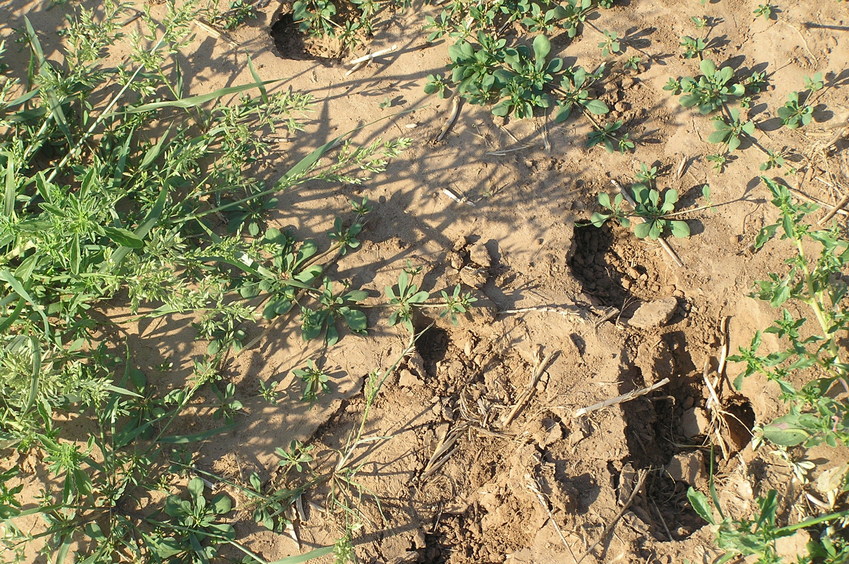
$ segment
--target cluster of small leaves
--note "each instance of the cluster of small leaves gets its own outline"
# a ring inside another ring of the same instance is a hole
[[[606,211],[593,213],[589,222],[596,227],[600,227],[609,220],[616,221],[626,228],[631,227],[632,223],[630,217],[635,216],[641,220],[633,224],[633,231],[637,238],[657,239],[668,233],[675,237],[690,237],[690,229],[686,221],[673,219],[670,217],[678,200],[678,190],[668,189],[662,193],[653,186],[658,174],[657,168],[642,165],[637,177],[642,181],[631,185],[631,192],[636,205],[632,213],[625,211],[623,194],[616,194],[611,201],[610,195],[605,192],[598,194],[598,202]]]
[[[484,3],[473,0],[453,0],[443,5],[442,10],[437,18],[427,17],[425,28],[433,30],[428,37],[428,41],[433,41],[446,35],[456,39],[465,39],[475,36],[478,31],[506,29],[516,23],[529,33],[545,33],[552,34],[563,30],[569,38],[574,38],[578,33],[580,26],[593,8],[593,0],[570,0],[560,3],[549,0],[496,0]]]
[[[320,394],[326,393],[329,389],[329,374],[322,369],[317,367],[314,361],[310,360],[305,368],[293,370],[294,375],[301,379],[304,385],[302,400],[311,403],[315,402],[318,398]]]
[[[769,1],[764,4],[759,4],[757,8],[753,12],[754,16],[762,17],[767,20],[775,18],[776,8]]]
[[[148,522],[160,528],[153,533],[145,535],[149,546],[158,559],[174,561],[208,562],[216,556],[219,545],[235,539],[235,530],[231,524],[219,522],[219,518],[229,513],[232,509],[232,499],[221,492],[208,500],[204,494],[204,481],[197,477],[190,480],[187,487],[188,499],[178,495],[169,495],[165,502],[164,513],[171,518],[167,522],[148,517]]]
[[[443,290],[440,294],[442,298],[441,302],[428,302],[431,296],[429,292],[422,290],[412,281],[421,270],[407,267],[399,275],[397,285],[385,287],[385,293],[389,301],[389,305],[393,310],[389,317],[389,325],[401,324],[411,333],[415,333],[414,322],[414,315],[417,310],[424,308],[436,308],[440,310],[440,316],[447,317],[453,323],[458,322],[458,314],[466,313],[477,299],[468,292],[464,292],[460,285],[456,285],[450,293]]]
[[[763,436],[774,443],[784,446],[827,444],[849,444],[849,406],[829,393],[834,386],[844,386],[849,373],[849,366],[842,357],[846,351],[840,340],[849,326],[847,307],[849,288],[844,273],[849,262],[849,244],[836,225],[826,229],[814,229],[805,221],[817,206],[795,201],[786,186],[764,177],[764,182],[772,194],[772,203],[780,212],[779,222],[763,227],[754,245],[759,249],[778,234],[794,246],[794,255],[786,261],[789,268],[784,275],[771,273],[769,279],[758,283],[755,295],[781,311],[781,317],[765,331],[774,334],[787,346],[782,351],[765,354],[759,352],[762,342],[761,333],[756,333],[749,347],[744,347],[731,359],[745,364],[745,369],[734,383],[739,389],[744,377],[758,373],[777,383],[790,407],[790,413],[763,427]],[[806,318],[795,315],[784,305],[790,302],[806,304],[816,319],[816,329],[812,329]],[[791,383],[791,374],[809,374],[809,380],[800,390]],[[811,255],[811,248],[818,248],[818,254]]]
[[[812,77],[805,77],[805,92],[801,94],[798,92],[792,92],[788,94],[787,101],[782,107],[778,108],[777,113],[782,122],[782,124],[791,129],[799,128],[812,122],[814,109],[810,102],[811,97],[814,92],[821,90],[824,86],[821,73],[818,73]]]
[[[729,67],[717,68],[715,63],[709,59],[705,59],[700,62],[700,69],[703,74],[693,77],[684,77],[677,80],[672,78],[664,88],[676,94],[681,94],[680,102],[683,107],[696,107],[702,115],[712,113],[734,98],[739,98],[745,94],[745,87],[735,80],[733,68]]]
[[[740,119],[739,109],[733,108],[728,110],[728,116],[714,118],[713,122],[715,131],[708,137],[708,141],[714,143],[724,143],[729,152],[733,151],[740,147],[743,139],[747,136],[752,136],[755,131],[755,124],[751,119],[744,122]]]
[[[373,34],[376,21],[383,11],[407,8],[410,0],[392,0],[384,2],[373,0],[353,0],[344,3],[339,0],[296,0],[292,5],[292,17],[300,32],[315,37],[335,37],[340,40],[343,51],[353,49],[359,45],[364,38]]]
[[[588,146],[601,145],[609,150],[627,151],[635,147],[626,134],[616,133],[624,125],[621,121],[605,124],[598,123],[594,117],[609,113],[607,105],[595,97],[592,85],[603,77],[605,69],[603,65],[591,73],[579,66],[566,66],[562,58],[550,57],[551,43],[546,35],[563,27],[569,37],[576,37],[581,23],[596,5],[589,0],[569,0],[565,4],[545,6],[525,0],[482,3],[456,0],[444,9],[439,18],[428,18],[428,26],[435,30],[428,39],[433,40],[447,34],[456,40],[449,48],[451,78],[430,74],[424,91],[446,97],[454,91],[472,104],[492,106],[493,115],[529,118],[557,107],[556,122],[566,121],[577,108],[593,125],[593,131],[588,138]],[[511,23],[522,26],[530,33],[538,33],[530,46],[515,43],[515,35],[502,35]],[[621,41],[614,32],[605,32],[605,40],[599,45],[605,55],[621,51]]]
[[[212,8],[208,9],[209,14],[208,18],[209,22],[226,30],[231,31],[236,29],[247,23],[250,20],[257,17],[257,10],[252,4],[243,0],[231,0],[229,7],[226,11],[220,12]]]
[[[713,503],[719,514],[717,518],[707,496],[691,487],[687,494],[688,500],[700,517],[715,528],[717,546],[724,552],[714,563],[721,564],[744,557],[760,564],[779,564],[786,561],[778,554],[776,541],[795,534],[803,528],[815,533],[818,525],[844,521],[849,515],[849,510],[811,518],[793,525],[777,526],[777,515],[779,504],[778,493],[771,489],[766,496],[757,500],[758,512],[753,518],[737,518],[724,514],[712,478],[709,489]],[[797,555],[799,563],[811,564],[817,562],[828,564],[841,564],[849,554],[849,546],[835,530],[835,525],[828,525],[807,543],[805,552]]]

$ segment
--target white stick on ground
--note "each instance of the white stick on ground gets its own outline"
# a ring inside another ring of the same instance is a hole
[[[669,383],[669,378],[665,378],[651,386],[641,389],[633,390],[619,396],[602,401],[587,407],[576,410],[572,415],[576,418],[597,410],[629,401],[641,396],[649,393]]]
[[[435,144],[441,142],[453,126],[459,116],[461,105],[461,100],[458,96],[454,96],[452,100],[452,106],[447,120],[434,140]]]
[[[532,374],[528,384],[525,389],[519,397],[511,410],[503,420],[500,426],[503,428],[507,427],[530,400],[542,375],[548,367],[554,357],[554,353],[549,353],[546,357],[541,360]]]
[[[359,63],[367,62],[372,60],[375,58],[388,54],[397,50],[399,45],[395,44],[388,48],[376,51],[363,56],[352,60],[347,63],[349,65],[355,65]]]

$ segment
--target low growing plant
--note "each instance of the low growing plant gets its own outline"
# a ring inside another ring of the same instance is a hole
[[[789,128],[794,129],[809,124],[813,118],[813,107],[800,101],[799,92],[791,92],[788,96],[788,100],[782,107],[778,108],[777,113],[783,124]]]
[[[842,539],[831,523],[845,521],[849,516],[849,510],[811,518],[795,524],[782,526],[777,526],[778,496],[776,490],[770,490],[765,497],[757,499],[758,513],[752,518],[736,518],[726,515],[723,511],[711,477],[710,492],[713,505],[719,513],[717,517],[706,495],[690,487],[687,494],[690,503],[700,517],[715,528],[717,545],[724,553],[713,562],[720,564],[744,557],[760,564],[779,564],[786,561],[776,551],[776,540],[796,534],[799,530],[821,528],[821,532],[808,543],[806,554],[796,555],[799,563],[821,562],[827,564],[839,564],[849,557],[849,543]]]
[[[686,221],[672,219],[671,215],[678,200],[678,192],[673,189],[668,189],[662,193],[658,190],[642,183],[632,185],[631,190],[636,207],[632,213],[625,212],[623,194],[616,194],[612,200],[609,194],[603,192],[598,195],[598,202],[607,212],[593,212],[590,223],[596,227],[600,227],[609,220],[614,220],[618,222],[624,227],[632,227],[630,216],[638,217],[642,220],[634,223],[633,228],[634,235],[638,238],[658,239],[668,232],[675,237],[690,237],[690,230]]]
[[[436,75],[429,75],[424,91],[445,96],[453,90],[474,105],[490,105],[494,115],[527,118],[544,113],[556,107],[555,121],[567,120],[575,107],[590,121],[594,130],[588,138],[588,147],[600,144],[611,150],[627,151],[635,147],[626,134],[614,133],[622,127],[622,122],[602,124],[592,117],[608,113],[607,105],[594,97],[591,86],[602,77],[604,66],[591,73],[578,66],[567,67],[560,57],[551,57],[551,42],[545,34],[563,27],[569,37],[575,37],[581,24],[592,9],[600,5],[590,0],[571,0],[558,4],[546,0],[539,3],[522,0],[507,0],[497,3],[480,3],[467,0],[454,0],[435,18],[428,18],[428,27],[434,30],[428,38],[432,41],[447,34],[457,40],[449,48],[451,79]],[[618,36],[611,32],[601,32],[606,39],[600,46],[606,55],[619,52],[622,46]],[[530,47],[516,41],[522,36],[506,33],[513,23],[529,33],[542,32],[534,38]]]
[[[756,239],[755,248],[759,249],[777,235],[792,245],[794,255],[786,260],[788,267],[784,274],[771,273],[769,280],[759,281],[754,295],[781,310],[781,316],[766,331],[780,338],[785,348],[779,352],[761,353],[762,333],[756,333],[749,347],[744,347],[730,360],[745,363],[745,368],[734,384],[739,388],[746,377],[758,373],[779,385],[784,401],[789,404],[789,413],[762,427],[763,438],[782,446],[815,445],[825,442],[829,445],[849,444],[849,406],[831,392],[837,388],[846,390],[849,366],[846,362],[844,340],[849,329],[848,299],[849,287],[845,278],[845,270],[849,261],[849,243],[837,225],[824,229],[816,229],[806,221],[817,208],[812,204],[796,201],[786,186],[763,176],[763,181],[772,195],[772,203],[779,211],[779,221],[763,228]],[[785,305],[793,302],[805,305],[815,320],[812,328],[807,318],[794,314]],[[807,375],[807,382],[800,387],[792,383],[790,377],[798,374]]]
[[[338,323],[356,332],[365,330],[365,317],[355,306],[364,296],[329,274],[328,265],[356,248],[369,206],[359,201],[328,228],[328,244],[299,239],[296,234],[268,227],[266,214],[281,191],[294,191],[308,180],[355,184],[380,171],[409,143],[405,140],[353,145],[341,136],[295,161],[270,140],[277,129],[296,134],[311,97],[291,92],[270,93],[248,59],[254,82],[189,96],[177,55],[190,43],[195,10],[168,2],[161,24],[146,13],[141,19],[147,30],[124,45],[120,33],[125,7],[106,1],[95,11],[79,7],[66,23],[62,64],[49,60],[32,25],[23,19],[21,35],[31,61],[17,75],[8,69],[0,77],[0,175],[3,179],[0,268],[0,445],[10,454],[44,460],[45,490],[25,504],[19,482],[38,480],[24,471],[0,471],[0,545],[12,556],[40,550],[49,561],[63,562],[74,545],[78,562],[211,561],[225,543],[261,564],[265,561],[244,547],[230,524],[230,497],[205,497],[203,482],[191,475],[187,487],[164,498],[147,494],[186,475],[197,444],[235,428],[243,406],[232,383],[222,382],[227,361],[256,341],[246,342],[249,329],[297,311],[305,337],[339,339]],[[167,384],[151,375],[183,363],[173,357],[148,374],[138,368],[125,324],[179,315],[192,318],[202,349],[185,379]],[[128,48],[129,56],[116,67],[102,67],[107,48]],[[254,176],[271,157],[287,171],[275,180]],[[211,406],[223,421],[197,417],[197,409]],[[110,308],[124,308],[131,316],[104,321]],[[21,527],[22,518],[42,516],[40,528]],[[87,430],[87,440],[75,441],[81,426]]]
[[[743,122],[740,118],[738,109],[730,109],[727,117],[717,117],[713,121],[715,131],[708,137],[708,141],[714,143],[724,143],[729,152],[736,150],[741,144],[743,139],[747,136],[752,136],[755,131],[755,123],[750,120]]]

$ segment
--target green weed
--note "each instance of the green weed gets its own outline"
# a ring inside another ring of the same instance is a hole
[[[668,189],[663,193],[642,183],[636,183],[631,188],[636,206],[633,213],[627,213],[623,207],[623,195],[617,194],[612,201],[609,194],[603,192],[598,195],[599,204],[608,211],[604,212],[594,212],[589,222],[596,227],[600,227],[609,220],[614,220],[618,222],[624,227],[631,227],[630,215],[643,219],[632,227],[636,238],[644,238],[657,239],[668,232],[675,237],[690,237],[690,230],[686,221],[670,219],[670,215],[674,210],[675,204],[678,200],[678,192],[673,189]]]
[[[254,562],[265,562],[240,544],[229,521],[232,501],[221,493],[207,499],[202,480],[192,476],[186,488],[158,502],[136,503],[190,469],[194,446],[235,427],[244,408],[233,383],[221,381],[226,362],[257,341],[246,341],[249,329],[297,311],[303,335],[331,344],[341,338],[340,325],[355,333],[366,330],[365,315],[355,307],[366,295],[327,274],[329,264],[355,249],[369,209],[367,202],[352,202],[353,212],[339,217],[328,230],[329,244],[322,246],[266,225],[277,195],[313,179],[355,184],[382,170],[409,142],[402,140],[355,145],[340,136],[295,162],[268,140],[277,129],[296,134],[311,97],[293,92],[270,93],[248,59],[254,82],[192,97],[177,55],[190,41],[194,9],[167,4],[163,23],[144,14],[145,32],[128,40],[129,58],[116,68],[101,67],[106,49],[121,42],[119,22],[127,17],[118,4],[106,1],[96,12],[79,7],[63,31],[66,46],[62,65],[47,59],[35,28],[26,20],[22,32],[30,63],[20,76],[0,75],[0,177],[3,183],[0,278],[0,445],[42,459],[49,479],[59,485],[26,506],[20,501],[22,472],[0,473],[0,516],[4,546],[12,556],[41,548],[51,561],[63,562],[78,541],[78,562],[134,561],[207,562],[218,557],[221,545],[232,546]],[[136,367],[130,346],[104,334],[124,335],[118,321],[103,322],[106,303],[131,311],[129,322],[185,314],[192,316],[198,339],[209,344],[184,382],[166,390]],[[252,500],[256,520],[280,529],[283,509],[294,498],[286,492],[263,494],[254,479],[240,491]],[[286,172],[274,182],[251,174],[273,155],[275,162],[289,162]],[[220,422],[204,425],[189,433],[175,430],[196,424],[196,407],[209,405]],[[71,441],[75,433],[63,423],[71,417],[92,429],[86,442]],[[42,517],[45,525],[32,536],[15,524],[31,514]],[[235,20],[247,15],[246,3],[233,3]],[[311,379],[316,394],[324,382]],[[310,554],[330,553],[330,546]]]
[[[849,511],[829,514],[824,516],[811,518],[796,524],[779,527],[775,521],[778,508],[778,496],[776,490],[770,490],[765,497],[757,499],[759,513],[752,518],[735,518],[725,515],[722,509],[712,479],[710,485],[711,498],[719,514],[719,519],[715,514],[706,495],[690,487],[687,496],[692,506],[701,517],[716,529],[716,544],[725,554],[716,560],[716,564],[726,563],[739,557],[748,557],[760,564],[779,564],[785,560],[778,555],[775,542],[784,537],[791,536],[800,530],[810,528],[833,521],[845,521],[849,515]],[[849,553],[849,545],[839,537],[833,527],[827,525],[818,537],[808,543],[806,555],[798,555],[798,562],[820,562],[834,564],[844,562]]]
[[[763,176],[763,181],[772,195],[772,203],[780,213],[779,221],[763,228],[756,239],[755,248],[759,249],[777,235],[791,243],[795,254],[787,260],[788,270],[784,275],[770,274],[770,279],[758,282],[755,295],[781,311],[781,317],[765,331],[780,338],[787,348],[776,353],[760,354],[761,334],[757,332],[749,347],[742,348],[731,360],[745,363],[745,369],[734,383],[739,389],[744,377],[758,373],[780,385],[783,399],[790,405],[790,412],[762,428],[765,439],[783,446],[849,443],[849,409],[844,401],[835,398],[828,392],[837,386],[846,386],[849,369],[843,358],[844,348],[841,343],[849,324],[846,304],[848,286],[843,274],[849,261],[849,245],[837,226],[816,230],[805,219],[816,210],[816,206],[795,201],[786,186]],[[792,302],[804,304],[813,315],[816,325],[812,331],[807,318],[794,315],[784,304]],[[809,381],[799,390],[789,380],[789,375],[798,372],[811,375]]]
[[[609,150],[628,151],[635,146],[626,134],[617,132],[623,125],[622,121],[602,125],[593,117],[608,113],[607,105],[593,96],[591,86],[605,74],[604,65],[590,73],[579,66],[566,66],[560,57],[551,57],[551,43],[547,35],[564,29],[568,38],[576,37],[588,14],[594,9],[607,3],[595,3],[590,0],[572,0],[559,4],[547,2],[533,3],[526,0],[507,0],[495,3],[480,3],[467,0],[455,0],[444,8],[438,18],[429,17],[426,27],[433,30],[428,39],[432,41],[446,35],[455,38],[455,43],[449,47],[451,79],[436,75],[429,75],[424,91],[445,97],[453,90],[472,104],[491,106],[493,115],[525,119],[548,112],[556,107],[555,121],[562,122],[569,118],[576,107],[590,121],[594,130],[588,137],[588,146],[602,145]],[[624,45],[616,33],[599,31],[605,39],[599,45],[605,56],[621,52]],[[515,35],[505,32],[513,23],[528,33],[538,33],[529,46],[521,44]],[[627,63],[636,68],[640,60],[638,56]]]
[[[743,122],[740,118],[738,109],[730,109],[727,117],[718,117],[713,120],[715,131],[708,137],[708,141],[714,143],[724,143],[729,151],[734,151],[739,147],[745,137],[753,135],[755,131],[755,123],[750,120]]]

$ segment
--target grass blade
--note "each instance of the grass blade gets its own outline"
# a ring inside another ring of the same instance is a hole
[[[41,369],[41,349],[37,339],[34,337],[29,337],[30,345],[32,349],[32,370],[30,386],[27,402],[22,411],[22,416],[29,412],[31,408],[35,403],[38,392]]]
[[[330,554],[332,554],[334,547],[322,547],[300,555],[291,556],[283,559],[267,563],[269,564],[300,564],[316,558]]]
[[[210,93],[190,97],[177,100],[169,101],[156,102],[128,108],[123,111],[130,113],[146,112],[163,108],[191,108],[199,106],[209,101],[225,96],[242,92],[254,88],[261,88],[268,84],[278,82],[283,79],[273,80],[223,88]]]
[[[20,282],[12,273],[5,269],[2,270],[0,270],[0,279],[6,282],[11,286],[12,290],[31,304],[33,308],[39,315],[43,321],[45,334],[51,336],[50,325],[41,305],[36,302]]]
[[[14,213],[14,205],[16,196],[15,169],[15,163],[13,155],[8,152],[0,152],[0,154],[6,157],[5,183],[4,202],[4,215],[8,218],[12,218]]]
[[[169,183],[165,183],[162,187],[155,203],[142,222],[134,232],[135,236],[140,240],[144,239],[159,219],[164,210],[168,192]],[[104,273],[119,265],[124,259],[133,249],[126,246],[121,246],[112,253],[110,261],[102,263],[99,273]]]
[[[213,436],[233,430],[237,426],[234,424],[229,424],[209,430],[193,434],[177,435],[166,437],[159,439],[157,442],[169,444],[187,444],[187,443],[200,441]]]
[[[262,101],[267,104],[269,101],[268,93],[262,80],[255,68],[253,64],[252,59],[248,54],[247,56],[247,62],[249,70],[255,82],[259,85],[258,88],[260,91]]]

